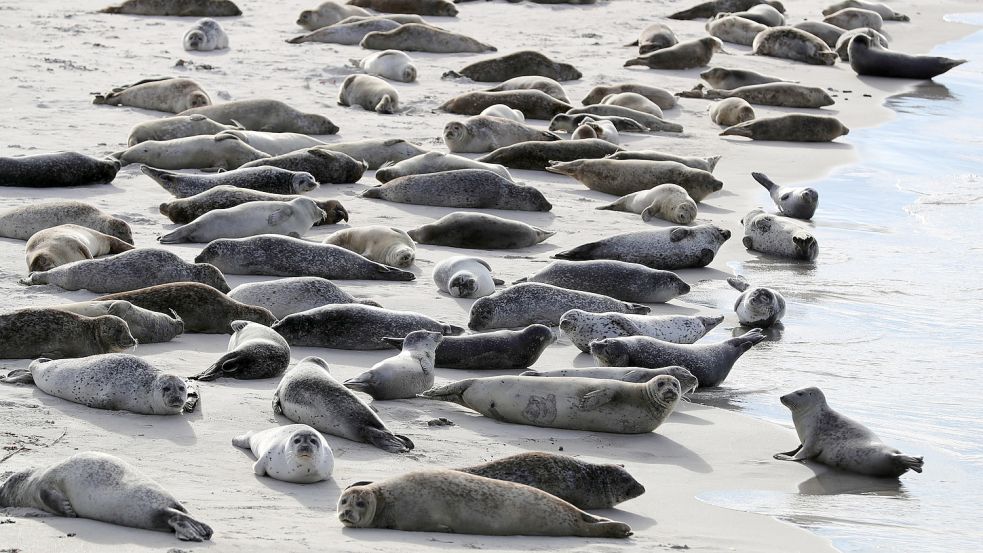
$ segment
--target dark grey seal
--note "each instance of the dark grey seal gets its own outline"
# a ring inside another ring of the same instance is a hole
[[[203,372],[190,377],[190,379],[208,381],[224,377],[228,377],[245,380],[269,378],[280,376],[288,367],[290,360],[290,348],[286,341],[276,332],[267,326],[249,321],[238,320],[232,322],[230,326],[234,332],[229,344],[229,351]]]
[[[443,207],[494,209],[530,211],[550,211],[552,206],[538,189],[532,186],[518,185],[493,172],[481,169],[463,169],[438,173],[403,176],[389,181],[382,185],[371,188],[362,193],[360,197],[387,200],[392,202]]]
[[[965,59],[955,59],[937,56],[913,55],[887,50],[872,41],[870,37],[864,34],[859,34],[852,39],[848,47],[850,67],[859,75],[912,79],[931,79],[967,62]]]
[[[545,171],[552,161],[573,161],[579,159],[599,159],[622,150],[621,147],[600,139],[569,140],[550,142],[527,142],[501,148],[477,159],[484,163],[500,164],[510,168]]]
[[[219,123],[244,127],[246,130],[272,132],[294,132],[303,134],[328,135],[337,133],[340,129],[327,118],[321,115],[302,112],[278,100],[261,99],[241,100],[190,109],[177,115],[201,114]]]
[[[190,197],[178,199],[168,202],[161,203],[158,208],[161,214],[169,218],[173,223],[186,224],[211,211],[234,207],[245,203],[257,201],[275,201],[288,202],[300,196],[294,195],[284,195],[276,194],[232,186],[222,185],[205,191]],[[328,215],[314,226],[335,224],[342,220],[348,222],[349,214],[347,210],[339,201],[333,200],[314,200],[316,205]]]
[[[753,140],[807,142],[829,142],[850,132],[836,117],[792,113],[780,116],[760,118],[735,125],[726,129],[719,134],[723,136],[743,136]]]
[[[60,152],[56,153],[6,157],[0,157],[0,187],[21,187],[38,188],[84,186],[96,184],[106,184],[112,182],[121,167],[121,163],[118,159],[108,158],[100,159],[74,152]]]
[[[463,76],[477,82],[502,82],[516,77],[527,76],[539,76],[546,77],[559,81],[577,80],[582,78],[582,73],[571,65],[554,61],[538,52],[530,50],[524,50],[512,54],[473,63],[465,67],[455,74],[452,71],[451,76]]]
[[[331,184],[354,183],[360,179],[367,167],[367,163],[358,161],[345,154],[317,147],[305,149],[277,156],[260,159],[244,164],[241,168],[268,166],[277,167],[293,171],[310,173],[320,184]]]
[[[491,92],[479,91],[462,94],[455,97],[441,105],[439,109],[452,113],[467,115],[480,115],[482,111],[491,106],[498,104],[502,104],[521,111],[527,119],[536,119],[549,120],[557,114],[570,110],[573,106],[557,99],[539,90],[529,89]]]
[[[621,301],[604,295],[567,289],[540,283],[520,283],[475,301],[471,307],[468,326],[473,330],[486,330],[498,328],[516,328],[534,324],[557,326],[563,314],[572,309],[598,313],[605,312],[648,314],[651,308],[640,304]]]
[[[784,6],[778,0],[712,0],[697,5],[688,9],[676,12],[668,16],[670,19],[687,20],[702,18],[710,18],[719,13],[728,13],[744,11],[758,4],[766,4],[773,7],[783,14],[785,11]]]
[[[200,174],[171,172],[143,165],[140,170],[177,198],[187,198],[219,186],[226,185],[270,193],[296,195],[311,191],[318,187],[318,183],[310,173],[293,171],[271,166],[243,168],[211,174]]]
[[[617,235],[584,245],[556,254],[553,258],[573,260],[608,259],[641,264],[654,269],[670,270],[688,268],[704,267],[712,261],[718,249],[731,235],[730,231],[711,224],[689,227],[672,227],[656,230],[631,232]]]
[[[559,261],[554,262],[531,275],[515,282],[537,282],[574,290],[584,291],[609,296],[623,301],[647,303],[664,303],[676,297],[689,293],[691,287],[674,273],[667,271],[652,269],[643,265],[612,260],[570,261]]]
[[[417,243],[463,248],[480,249],[512,249],[528,247],[542,242],[556,233],[520,222],[482,213],[456,212],[445,216],[429,224],[408,231],[408,235]]]
[[[293,346],[307,346],[355,350],[374,350],[389,349],[390,345],[383,339],[387,337],[402,338],[415,330],[429,330],[447,336],[457,336],[465,330],[461,327],[444,323],[418,313],[392,310],[360,304],[333,304],[286,316],[272,327]]]
[[[555,337],[549,327],[539,324],[535,324],[518,331],[504,330],[457,336],[446,336],[437,347],[435,365],[440,368],[468,370],[520,370],[528,368],[535,363],[548,346],[555,342]],[[398,338],[383,338],[387,343],[394,347],[401,349],[403,340]]]

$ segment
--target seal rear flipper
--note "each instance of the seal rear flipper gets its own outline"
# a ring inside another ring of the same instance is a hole
[[[543,373],[539,371],[532,370],[528,370],[519,374],[519,376],[524,376],[539,377],[543,375]]]
[[[572,249],[561,252],[551,256],[556,259],[583,260],[593,259],[593,252],[597,247],[597,243],[592,243],[579,246]]]
[[[188,230],[188,224],[158,238],[158,242],[162,244],[174,244],[188,242],[188,235],[190,234]]]
[[[759,172],[752,172],[751,174],[754,179],[764,187],[770,191],[777,187],[778,185],[772,181],[765,175]]]
[[[513,284],[516,284],[528,282],[529,277],[524,277],[513,281]]]
[[[343,382],[344,386],[349,389],[365,393],[375,398],[374,391],[375,391],[375,387],[372,374],[366,372]]]
[[[188,380],[212,381],[222,377],[224,373],[222,366],[222,361],[225,357],[223,356],[220,360],[200,373],[190,376]]]
[[[629,303],[625,302],[625,308],[626,312],[632,314],[648,314],[651,312],[651,308],[647,306],[641,304],[635,303]]]
[[[381,185],[377,185],[362,192],[359,196],[363,198],[376,199],[381,198]]]
[[[381,280],[406,281],[410,281],[415,280],[415,275],[414,273],[391,267],[379,264],[377,271],[385,276]]]
[[[912,470],[920,474],[923,470],[923,457],[917,457],[900,454],[894,454],[893,459],[903,468]]]
[[[495,278],[493,276],[492,280],[494,285],[499,286],[505,285],[505,281],[503,279]],[[521,281],[525,281],[525,279],[521,279]]]
[[[722,156],[710,156],[712,157],[705,158],[710,172],[712,173]]]
[[[177,538],[184,541],[194,541],[198,542],[211,539],[213,531],[209,526],[194,519],[187,514],[171,507],[170,509],[165,509],[168,515],[167,524],[175,533]]]
[[[580,519],[585,523],[584,529],[587,536],[592,537],[627,538],[632,535],[632,531],[629,525],[593,515],[583,512]]]
[[[463,394],[477,379],[472,379],[463,380],[442,386],[432,388],[419,394],[418,397],[457,403],[466,407],[471,407],[464,401]]]
[[[366,427],[364,430],[364,437],[367,442],[385,451],[392,453],[403,453],[412,450],[415,446],[412,441],[404,436],[396,435],[386,430],[376,428]]]
[[[46,487],[39,490],[39,497],[43,505],[51,512],[62,516],[74,518],[78,516],[72,507],[70,502],[66,496],[60,491],[54,488]]]
[[[254,436],[254,431],[250,431],[245,434],[232,438],[232,445],[236,447],[246,449],[250,449],[250,439],[253,434]]]
[[[688,91],[684,91],[675,93],[675,96],[685,98],[697,98],[699,99],[706,98],[705,88],[703,84],[697,84],[692,90]]]
[[[742,276],[736,276],[727,279],[727,283],[733,288],[737,290],[742,292],[746,290],[749,286],[748,281]]]
[[[15,369],[10,371],[7,375],[0,377],[0,382],[12,384],[34,384],[33,375],[29,369]]]

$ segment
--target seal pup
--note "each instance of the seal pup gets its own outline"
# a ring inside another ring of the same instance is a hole
[[[843,0],[826,7],[821,11],[824,16],[833,14],[847,8],[858,8],[875,12],[879,14],[885,21],[889,20],[906,22],[910,21],[909,16],[896,12],[884,3],[870,2],[863,0]]]
[[[164,141],[145,141],[121,151],[111,154],[124,165],[138,163],[161,169],[175,170],[186,169],[233,170],[253,161],[271,158],[268,154],[250,146],[237,135],[221,133],[211,136],[200,135]]]
[[[435,367],[466,370],[523,370],[533,365],[549,345],[555,342],[556,338],[550,328],[544,325],[535,324],[518,331],[506,329],[459,336],[445,336],[437,347],[435,357]],[[402,348],[403,340],[396,338],[383,338],[387,343],[396,348]]]
[[[389,31],[400,27],[400,23],[381,17],[371,17],[364,19],[347,23],[339,23],[329,26],[320,28],[312,32],[288,39],[286,43],[297,44],[310,42],[323,43],[329,43],[354,46],[359,44],[365,36],[372,32]]]
[[[770,288],[762,287],[753,287],[742,277],[733,277],[727,279],[728,284],[741,293],[735,302],[734,309],[742,326],[753,328],[766,328],[778,323],[785,314],[786,304],[784,297],[778,292]]]
[[[729,230],[710,224],[704,224],[691,227],[670,227],[656,230],[638,231],[616,235],[555,254],[553,258],[573,260],[608,259],[641,264],[654,269],[668,270],[704,267],[712,261],[718,249],[732,235]]]
[[[328,216],[312,199],[305,197],[298,197],[288,202],[268,201],[250,202],[229,208],[214,210],[204,214],[192,222],[158,238],[160,244],[171,244],[188,242],[199,243],[207,243],[220,238],[240,238],[258,235],[268,235],[273,234],[299,237],[306,233],[318,222]]]
[[[500,104],[522,111],[526,118],[535,119],[549,120],[554,116],[572,109],[572,105],[560,101],[546,93],[535,89],[523,89],[521,90],[510,90],[494,92],[478,91],[458,95],[441,105],[439,109],[452,113],[464,115],[478,115],[485,109],[493,105]]]
[[[642,65],[654,69],[670,69],[681,70],[707,66],[715,52],[724,52],[721,40],[715,37],[705,37],[703,38],[684,42],[631,59],[625,62],[625,67]]]
[[[44,229],[34,234],[28,241],[26,247],[26,256],[29,272],[46,271],[65,264],[110,254],[122,253],[133,249],[132,245],[117,238],[83,226],[68,224]]]
[[[196,258],[198,263],[211,263],[228,274],[251,274],[273,276],[317,276],[328,279],[351,279],[408,281],[416,278],[413,273],[371,261],[363,256],[344,248],[330,244],[320,244],[282,235],[260,235],[247,238],[214,240],[206,246]]]
[[[443,141],[450,151],[454,153],[488,153],[502,147],[529,141],[552,141],[561,140],[561,137],[549,131],[543,131],[510,119],[484,115],[477,115],[462,121],[452,121],[446,124],[443,131]]]
[[[546,142],[539,141],[521,143],[500,148],[478,159],[481,163],[500,164],[510,168],[544,171],[554,162],[563,162],[584,159],[599,159],[623,150],[621,147],[604,140],[596,139],[569,140]]]
[[[762,173],[752,171],[751,175],[754,179],[769,191],[769,194],[782,215],[799,219],[808,220],[812,218],[818,206],[819,196],[815,189],[807,187],[791,187],[779,186]]]
[[[267,326],[250,321],[238,320],[231,323],[233,333],[228,346],[228,352],[204,371],[188,378],[195,380],[210,381],[225,377],[247,380],[277,377],[284,373],[290,363],[290,348],[286,341],[277,333]]]
[[[549,231],[520,222],[482,213],[464,212],[455,212],[447,215],[433,222],[408,231],[408,235],[417,243],[461,248],[480,249],[512,249],[529,247],[544,241],[555,234],[555,231]]]
[[[568,162],[558,162],[545,169],[549,172],[567,175],[579,181],[592,190],[622,196],[649,189],[660,184],[674,183],[683,188],[695,202],[700,202],[710,194],[722,189],[723,183],[708,172],[696,169],[671,161],[592,159],[585,159]]]
[[[645,113],[648,113],[657,117],[663,117],[663,111],[658,105],[642,95],[632,92],[622,92],[620,93],[614,93],[604,97],[599,104],[606,105],[614,105],[624,107]]]
[[[174,313],[165,314],[142,308],[122,300],[113,301],[89,301],[74,303],[53,305],[48,308],[65,311],[88,317],[96,317],[111,315],[121,318],[125,321],[132,336],[138,343],[161,343],[170,341],[184,332],[184,321]]]
[[[568,456],[542,452],[525,452],[484,463],[454,470],[488,478],[518,483],[540,489],[581,509],[605,509],[642,495],[645,491],[644,486],[632,477],[622,465],[593,463]]]
[[[10,476],[0,488],[0,506],[34,508],[60,516],[86,518],[118,525],[174,533],[179,540],[199,542],[210,539],[213,532],[211,528],[188,514],[186,508],[172,495],[129,464],[114,456],[97,452],[81,452],[44,468],[23,470]],[[147,0],[128,0],[128,4]]]
[[[525,115],[519,110],[510,108],[503,104],[495,104],[484,109],[479,115],[484,116],[491,116],[506,119],[520,123],[525,123]]]
[[[205,18],[196,22],[193,27],[186,32],[183,39],[183,46],[186,51],[209,51],[225,49],[229,48],[229,42],[227,34],[218,22],[213,19]]]
[[[673,223],[685,225],[693,222],[697,214],[697,205],[684,188],[670,183],[664,183],[650,189],[626,195],[612,203],[595,208],[601,210],[623,211],[641,214],[643,220],[647,222],[654,218],[659,218]]]
[[[599,366],[636,366],[650,368],[656,368],[668,366],[683,366],[699,379],[699,388],[717,387],[725,380],[737,360],[754,345],[766,338],[760,329],[755,328],[742,335],[712,344],[677,344],[645,336],[637,336],[610,338],[590,342],[590,352]]]
[[[271,132],[293,132],[305,134],[322,135],[336,134],[339,128],[323,115],[302,112],[278,100],[266,99],[254,99],[233,101],[188,110],[178,115],[202,114],[218,123],[241,126],[248,130]]]
[[[247,320],[270,326],[277,320],[266,308],[243,304],[234,300],[212,287],[199,283],[179,282],[154,286],[137,290],[99,297],[96,301],[124,300],[142,308],[161,313],[175,313],[184,323],[186,332],[222,334],[231,334],[231,322],[238,320]]]
[[[577,309],[564,312],[560,319],[559,328],[577,348],[586,353],[590,352],[589,344],[594,340],[630,336],[646,336],[673,343],[690,344],[695,343],[723,321],[724,316],[648,315],[639,315],[609,312],[605,313],[593,313]]]
[[[210,97],[197,82],[186,78],[167,77],[159,79],[147,79],[128,85],[115,88],[109,92],[94,95],[93,103],[117,106],[126,106],[172,113],[179,113],[191,109],[211,105]]]
[[[284,375],[273,395],[273,412],[295,422],[308,425],[324,433],[342,437],[356,442],[367,443],[391,453],[402,453],[413,449],[414,445],[410,439],[390,431],[376,413],[362,400],[336,380],[330,373],[326,361],[317,357],[307,357],[299,362]]]
[[[351,16],[371,16],[371,12],[357,6],[341,5],[332,1],[327,1],[322,3],[316,8],[312,10],[305,10],[301,12],[296,22],[300,26],[312,31],[337,23]]]
[[[399,177],[364,191],[361,197],[409,204],[464,208],[475,208],[530,211],[549,211],[553,206],[536,187],[515,184],[495,173],[481,169],[462,169],[437,173]]]
[[[504,166],[491,163],[485,163],[460,156],[438,152],[428,152],[396,163],[382,165],[376,172],[375,176],[378,181],[385,183],[397,177],[412,175],[438,173],[460,169],[483,169],[493,172],[514,183],[512,176]]]
[[[202,135],[213,135],[226,130],[235,130],[241,128],[236,125],[227,125],[216,122],[201,114],[192,115],[177,115],[153,120],[138,124],[132,128],[128,137],[127,146],[131,147],[145,141],[163,141]]]
[[[291,314],[330,304],[359,303],[381,307],[374,301],[357,298],[349,294],[327,279],[316,277],[290,277],[272,280],[240,284],[228,293],[228,297],[238,302],[267,309],[279,320]]]
[[[319,185],[314,176],[307,172],[295,171],[269,166],[244,168],[212,174],[197,174],[173,172],[142,166],[141,171],[177,198],[187,198],[219,186],[231,186],[275,194],[302,194],[315,190]]]
[[[767,4],[775,8],[781,13],[785,12],[784,6],[778,0],[712,0],[697,5],[688,9],[676,12],[668,16],[670,19],[685,20],[704,18],[710,18],[720,13],[744,11],[758,4]]]
[[[25,359],[48,358],[54,359],[89,356],[98,354],[120,352],[136,347],[137,343],[124,320],[115,316],[86,317],[54,308],[28,308],[0,315],[0,359]]]
[[[664,110],[673,108],[676,104],[676,98],[672,93],[664,89],[639,83],[623,83],[609,86],[601,85],[596,86],[582,99],[582,105],[587,106],[600,103],[606,97],[612,94],[629,93],[639,94],[655,104]]]
[[[38,188],[84,186],[111,183],[122,166],[118,160],[111,158],[100,159],[75,152],[57,152],[55,153],[0,157],[0,187],[19,187]]]
[[[293,171],[310,173],[319,183],[340,184],[357,182],[362,176],[367,168],[367,163],[363,161],[357,161],[346,154],[317,146],[272,157],[265,157],[243,165],[244,168],[267,166],[277,167]]]
[[[160,204],[159,211],[174,223],[181,224],[189,223],[207,213],[215,210],[229,208],[251,202],[262,201],[271,201],[288,202],[299,197],[295,195],[286,195],[274,194],[226,185],[222,185],[205,191],[190,197]],[[348,212],[342,204],[336,200],[314,200],[318,207],[328,215],[314,226],[337,224],[341,220],[348,221],[349,216]]]
[[[689,293],[691,287],[672,272],[652,269],[642,265],[611,260],[575,261],[557,260],[529,276],[519,279],[514,283],[533,282],[609,296],[622,301],[645,303],[664,303],[674,298]]]
[[[391,114],[399,111],[399,95],[395,88],[382,79],[369,75],[356,74],[346,77],[339,89],[338,104],[344,106],[359,106],[368,111],[374,111],[384,114]]]
[[[849,62],[849,46],[855,36],[866,35],[871,38],[871,42],[876,43],[883,48],[888,48],[889,44],[887,38],[882,34],[872,29],[861,28],[844,32],[837,41],[834,49],[841,60]]]
[[[349,0],[348,5],[371,9],[378,12],[389,13],[414,14],[425,16],[432,16],[455,17],[458,11],[454,4],[445,0]]]
[[[929,56],[911,55],[884,49],[865,34],[859,34],[850,41],[848,48],[850,66],[859,75],[864,75],[895,78],[918,79],[931,79],[967,62],[965,59],[955,59],[938,56]]]
[[[656,22],[649,25],[641,32],[638,39],[625,46],[637,46],[640,55],[642,55],[673,46],[679,42],[674,32],[666,24]]]
[[[329,444],[321,433],[306,424],[291,424],[272,428],[256,432],[251,431],[232,439],[232,444],[236,447],[250,450],[257,459],[253,466],[254,473],[258,476],[265,476],[287,482],[303,484],[320,482],[331,477],[334,466],[334,456]]]
[[[372,225],[365,227],[358,227],[339,230],[324,239],[322,243],[335,245],[357,253],[372,261],[393,267],[406,268],[413,264],[416,250],[414,242],[405,231],[398,229],[381,225]]]
[[[354,350],[377,350],[388,349],[389,345],[383,338],[390,337],[401,338],[416,330],[427,330],[447,335],[459,335],[465,331],[462,327],[448,324],[414,312],[398,311],[360,304],[333,304],[286,316],[271,327],[279,333],[293,346],[307,346]]]
[[[441,333],[423,330],[408,333],[401,341],[401,352],[397,355],[376,363],[370,370],[344,382],[344,386],[350,389],[366,393],[375,400],[385,400],[414,398],[419,394],[433,387],[435,376],[434,368],[435,350],[444,337]]]
[[[646,383],[633,383],[620,381],[582,378],[545,378],[508,376],[467,379],[423,392],[419,397],[456,403],[500,421],[551,428],[627,434],[639,434],[651,432],[660,426],[672,412],[682,395],[679,381],[668,375],[661,375]]]
[[[520,76],[511,78],[488,90],[489,92],[531,89],[539,90],[551,96],[564,103],[571,103],[565,91],[559,82],[551,78],[537,75],[530,75],[526,76]]]
[[[648,128],[649,132],[673,132],[680,133],[684,131],[682,125],[670,122],[651,114],[620,106],[605,104],[592,104],[584,107],[571,109],[566,112],[566,115],[573,116],[583,114],[603,116],[615,116],[628,118],[634,120],[641,125]]]
[[[824,42],[832,49],[835,49],[836,44],[839,39],[846,31],[846,30],[831,24],[819,21],[807,21],[797,23],[791,26],[807,32],[819,38]]]
[[[607,159],[616,160],[622,160],[637,159],[653,161],[673,161],[695,169],[706,171],[712,173],[722,156],[698,157],[682,157],[656,150],[625,150],[606,156]]]
[[[395,81],[408,83],[416,81],[418,71],[410,56],[400,50],[384,50],[359,59],[350,59],[351,64],[361,69],[370,75],[381,77]]]
[[[491,267],[486,261],[476,257],[468,256],[453,256],[437,263],[432,272],[432,279],[440,291],[455,297],[470,298],[478,298],[494,294],[496,282],[491,273]]]
[[[868,28],[879,31],[883,28],[883,18],[876,12],[870,10],[858,8],[846,8],[825,16],[823,22],[848,30],[860,28]]]
[[[716,19],[733,16],[750,20],[769,27],[781,26],[785,24],[785,18],[782,12],[770,5],[766,4],[758,4],[744,10],[733,12],[729,14],[719,14],[713,17]]]
[[[743,243],[747,249],[782,257],[808,261],[814,260],[818,255],[819,251],[818,242],[808,229],[800,224],[794,222],[790,219],[765,213],[760,207],[750,211],[742,220],[745,231]]]
[[[411,23],[402,25],[390,31],[377,31],[366,34],[359,44],[363,48],[374,50],[387,50],[392,49],[404,51],[414,51],[436,53],[479,53],[489,51],[497,51],[496,47],[479,41],[471,37],[424,24]]]
[[[568,369],[545,371],[525,371],[518,376],[529,376],[547,378],[567,378],[571,377],[604,379],[638,383],[646,383],[658,376],[665,375],[673,376],[680,382],[681,390],[685,394],[695,391],[698,385],[698,380],[687,368],[676,366],[652,369],[637,367],[597,367]]]
[[[620,144],[620,136],[616,127],[611,121],[605,120],[595,120],[588,115],[581,120],[580,126],[576,128],[572,134],[571,139],[576,140],[598,138],[616,145]]]
[[[780,401],[791,411],[795,428],[801,443],[795,450],[774,455],[775,460],[798,461],[812,460],[837,469],[882,478],[896,478],[911,470],[921,474],[923,467],[923,457],[916,457],[902,454],[898,449],[888,446],[873,432],[862,424],[843,415],[829,407],[825,396],[819,388],[809,387],[781,396]]]
[[[501,83],[517,77],[532,76],[546,77],[561,82],[582,79],[582,73],[570,64],[556,62],[539,52],[531,50],[522,50],[514,53],[473,63],[460,70],[457,74],[478,82],[497,82]]]
[[[718,125],[728,127],[742,123],[754,119],[755,115],[754,111],[750,104],[744,99],[739,97],[730,97],[710,105],[709,112],[709,116],[712,122]]]
[[[770,28],[759,33],[754,39],[752,46],[752,54],[787,59],[815,65],[833,65],[838,56],[819,38],[805,31],[792,27],[783,26]]]
[[[753,20],[733,14],[728,15],[708,20],[705,26],[708,34],[723,41],[747,46],[751,46],[756,36],[761,32],[769,28],[769,26]]]
[[[473,303],[470,310],[468,328],[477,331],[501,328],[517,328],[535,324],[557,326],[563,313],[572,309],[580,309],[591,312],[611,312],[645,314],[650,313],[650,308],[640,304],[622,301],[605,295],[568,289],[536,282],[523,282],[479,299]]]
[[[745,86],[778,82],[788,82],[780,78],[766,75],[749,70],[722,68],[724,67],[714,67],[701,73],[700,77],[715,89],[728,90]]]
[[[190,389],[183,378],[162,372],[146,361],[136,356],[122,353],[104,353],[76,359],[64,359],[56,360],[41,358],[34,360],[28,368],[11,371],[2,381],[8,383],[26,383],[35,385],[46,394],[93,408],[111,410],[119,410],[148,415],[178,415],[185,411],[192,411],[197,401],[197,393]]]
[[[750,85],[728,90],[711,89],[704,92],[703,97],[710,99],[740,99],[752,104],[786,107],[809,108],[819,108],[835,104],[834,100],[821,88],[804,86],[792,83],[766,83],[768,84]]]
[[[830,142],[841,136],[848,134],[850,130],[834,117],[791,113],[780,116],[759,118],[730,127],[721,132],[720,136],[741,136],[757,140],[803,142]]]
[[[366,139],[358,141],[331,143],[319,147],[323,149],[345,154],[356,160],[366,163],[369,169],[377,169],[427,153],[428,151],[415,144],[402,139]]]
[[[298,133],[273,133],[235,129],[223,131],[218,134],[229,134],[234,136],[258,150],[273,156],[281,155],[316,146],[325,146],[326,143],[310,136]]]

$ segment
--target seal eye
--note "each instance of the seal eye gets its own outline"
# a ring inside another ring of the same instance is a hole
[[[171,389],[171,387],[170,386],[166,386],[161,389],[165,392],[169,392]]]
[[[294,444],[299,444],[303,441],[299,438],[295,438],[293,441]]]
[[[356,507],[362,509],[362,508],[366,508],[367,505],[365,501],[361,500],[357,500],[355,504]]]
[[[342,505],[346,505],[348,503],[348,499],[347,498],[343,498],[342,497],[341,502]]]

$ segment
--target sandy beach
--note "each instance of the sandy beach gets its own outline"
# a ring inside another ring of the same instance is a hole
[[[697,499],[699,495],[734,488],[793,493],[825,468],[774,461],[772,455],[798,444],[794,431],[724,408],[698,393],[653,434],[628,436],[529,427],[498,422],[452,404],[415,399],[372,403],[393,431],[411,437],[417,448],[400,456],[329,435],[336,462],[333,479],[313,485],[296,485],[253,476],[251,455],[230,445],[233,436],[287,422],[272,413],[270,402],[276,380],[201,382],[201,408],[190,416],[156,417],[89,409],[20,385],[0,387],[1,479],[11,471],[52,463],[78,451],[95,450],[121,456],[173,493],[193,513],[216,530],[211,542],[186,545],[168,534],[119,527],[87,520],[52,517],[21,509],[0,509],[0,551],[253,551],[274,547],[285,552],[332,548],[341,551],[460,549],[605,551],[689,549],[704,551],[834,551],[829,540],[772,517],[718,507]],[[273,97],[303,110],[324,114],[342,129],[338,135],[318,137],[331,142],[387,137],[402,138],[445,152],[440,136],[445,123],[464,118],[435,110],[456,94],[492,86],[440,77],[472,62],[528,48],[577,67],[585,77],[562,84],[576,106],[594,85],[635,81],[677,92],[693,88],[702,70],[664,71],[621,67],[635,52],[625,46],[649,23],[666,20],[681,40],[704,36],[704,21],[668,21],[663,17],[692,3],[613,0],[586,7],[480,2],[460,4],[457,18],[428,18],[435,24],[497,46],[497,54],[412,54],[420,73],[417,83],[395,83],[405,112],[383,115],[336,105],[338,86],[353,70],[347,62],[370,52],[355,46],[285,43],[304,31],[294,23],[299,13],[317,2],[241,0],[242,17],[221,19],[232,48],[216,53],[186,53],[180,39],[194,19],[97,14],[104,0],[50,1],[0,6],[6,54],[3,61],[0,156],[71,150],[99,156],[123,149],[131,126],[164,114],[136,109],[92,105],[89,93],[154,76],[185,76],[196,80],[218,101]],[[421,468],[465,466],[524,451],[560,452],[590,461],[622,463],[647,489],[645,495],[596,514],[629,523],[635,532],[630,540],[478,536],[343,529],[334,510],[341,490],[356,480],[376,480]],[[780,184],[807,182],[858,160],[849,135],[827,144],[770,143],[727,137],[708,119],[706,100],[682,99],[664,115],[685,128],[684,134],[621,134],[623,146],[630,149],[658,149],[682,156],[723,156],[714,173],[725,186],[702,203],[696,223],[712,222],[734,233],[708,268],[677,272],[697,292],[721,288],[737,263],[760,259],[743,248],[741,217],[754,206],[773,208],[766,192],[749,175],[759,170]],[[337,281],[344,290],[392,309],[413,311],[466,327],[471,301],[439,294],[429,275],[435,263],[454,255],[476,255],[490,261],[496,276],[510,283],[543,267],[558,251],[613,234],[670,225],[658,219],[646,224],[636,214],[594,210],[613,199],[562,175],[513,169],[512,176],[541,190],[554,207],[549,213],[488,211],[557,232],[548,241],[526,249],[486,251],[418,245],[414,282]],[[826,89],[837,103],[818,111],[753,106],[758,117],[797,111],[837,116],[851,130],[880,125],[894,116],[884,99],[913,85],[914,81],[859,77],[847,65],[817,66],[751,55],[750,48],[727,44],[710,65],[749,69]],[[130,223],[137,247],[157,247],[156,238],[174,227],[156,208],[171,196],[131,164],[109,185],[69,189],[0,188],[0,210],[54,198],[82,199]],[[916,54],[971,33],[976,27],[943,21],[944,14],[980,9],[974,1],[890,2],[913,21],[884,23],[893,49]],[[305,238],[316,240],[347,226],[383,224],[409,230],[454,210],[361,199],[356,195],[375,182],[370,170],[357,184],[323,186],[309,196],[339,199],[351,213],[349,224],[317,227]],[[0,239],[0,289],[2,310],[88,300],[98,295],[17,283],[26,273],[23,241]],[[228,335],[186,334],[169,343],[140,345],[135,353],[163,369],[185,377],[200,372],[226,351]],[[339,380],[359,374],[396,351],[348,351],[294,347],[292,362],[314,354],[326,360]],[[729,300],[713,309],[683,297],[652,308],[652,312],[727,316],[704,341],[722,341],[739,326]],[[539,370],[591,366],[594,362],[561,335],[533,367]],[[769,340],[750,350],[733,371],[773,360],[783,342]],[[787,2],[787,21],[820,20],[823,0]],[[776,284],[792,287],[810,271],[775,262]],[[438,369],[438,384],[497,372]],[[165,246],[191,262],[203,245]],[[227,275],[230,286],[266,279]],[[30,360],[3,360],[4,369],[25,368]],[[809,301],[792,293],[791,309],[806,309]],[[455,426],[430,427],[427,420],[448,417]],[[823,228],[813,229],[822,244]]]

